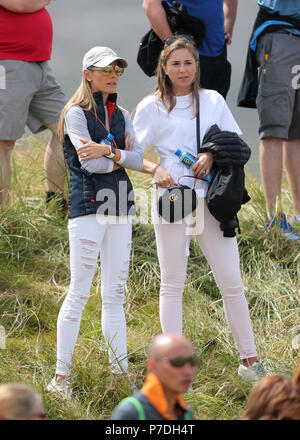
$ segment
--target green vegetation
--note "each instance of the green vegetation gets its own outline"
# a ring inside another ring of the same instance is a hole
[[[100,267],[96,272],[90,298],[83,314],[79,338],[75,350],[72,376],[75,399],[73,404],[69,404],[52,395],[45,393],[45,384],[54,376],[56,355],[56,322],[59,309],[68,289],[69,271],[67,220],[59,217],[51,206],[45,213],[44,204],[43,150],[40,145],[31,143],[26,153],[19,151],[15,152],[11,206],[0,212],[0,323],[6,330],[6,349],[0,349],[0,382],[26,382],[41,392],[50,419],[107,419],[115,405],[130,392],[130,379],[140,388],[145,377],[145,360],[148,343],[160,330],[158,311],[159,269],[152,225],[134,225],[132,259],[127,291],[126,313],[128,328],[129,376],[117,382],[110,377],[107,352],[101,329]],[[283,240],[275,229],[266,233],[262,224],[265,215],[262,190],[255,180],[249,176],[247,186],[252,199],[241,211],[240,220],[242,234],[238,237],[241,259],[241,268],[259,353],[269,373],[280,373],[291,376],[298,362],[299,353],[292,348],[292,328],[300,324],[299,276],[300,245]],[[192,241],[184,299],[184,333],[193,343],[202,361],[193,386],[194,392],[186,397],[198,419],[239,419],[243,412],[250,387],[237,377],[239,359],[232,335],[226,324],[221,300],[211,272],[196,243]],[[135,187],[147,187],[150,179],[139,173],[131,173]],[[287,190],[283,190],[283,205],[288,213],[292,211]]]

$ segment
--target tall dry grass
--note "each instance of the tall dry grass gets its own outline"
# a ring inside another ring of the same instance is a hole
[[[153,336],[161,331],[158,310],[160,275],[152,225],[139,224],[134,226],[130,274],[126,289],[127,300],[125,308],[128,328],[129,376],[117,381],[110,377],[107,352],[101,328],[100,266],[96,272],[89,301],[83,313],[80,334],[74,355],[72,378],[75,399],[72,404],[61,401],[58,397],[45,393],[45,385],[54,375],[56,356],[56,321],[59,309],[68,289],[69,267],[67,220],[57,215],[54,206],[45,211],[44,202],[43,148],[39,142],[31,141],[29,150],[16,152],[14,157],[11,205],[0,212],[0,323],[6,331],[6,350],[0,349],[0,382],[26,382],[35,387],[42,395],[50,419],[108,419],[115,405],[130,392],[130,380],[140,387],[146,375],[145,366],[147,347]],[[247,180],[247,187],[252,199],[241,211],[240,218],[242,234],[238,237],[243,278],[259,354],[268,372],[292,375],[299,360],[299,351],[292,349],[292,330],[300,324],[299,277],[300,248],[298,243],[292,243],[282,238],[276,229],[266,232],[263,226],[265,210],[261,186],[250,176]],[[192,240],[183,304],[185,336],[192,341],[201,360],[199,371],[194,381],[193,392],[186,397],[198,419],[239,419],[244,409],[250,386],[239,379],[237,373],[239,359],[232,335],[227,326],[220,296],[209,267],[197,244]],[[149,185],[148,178],[141,174],[130,172],[135,188]],[[291,204],[286,184],[283,193],[283,206],[291,213]]]

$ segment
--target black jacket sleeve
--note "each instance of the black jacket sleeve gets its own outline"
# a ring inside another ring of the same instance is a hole
[[[237,133],[221,130],[215,123],[209,130],[204,137],[201,152],[205,152],[209,151],[213,154],[214,164],[220,167],[231,165],[236,166],[244,166],[251,156],[251,151],[248,145],[241,139]]]

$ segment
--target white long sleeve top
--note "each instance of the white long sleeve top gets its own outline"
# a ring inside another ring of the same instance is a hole
[[[79,139],[92,140],[88,129],[87,122],[84,112],[80,106],[74,104],[67,112],[65,116],[64,127],[64,133],[68,135],[72,143],[76,149],[83,145]],[[131,118],[129,114],[125,109],[121,109],[123,113],[125,121],[125,132],[130,132],[130,139],[134,138],[133,149],[130,151],[120,150],[121,154],[121,158],[117,163],[125,168],[131,168],[129,169],[139,170],[142,168],[143,160],[143,152],[139,143],[136,138]],[[97,173],[102,174],[111,172],[113,170],[114,162],[110,159],[104,156],[103,157],[83,161],[79,157],[79,160],[83,168],[92,173]],[[104,105],[106,118],[105,124],[109,132],[107,108]]]
[[[168,110],[160,100],[154,95],[147,96],[138,104],[133,122],[135,132],[138,141],[144,151],[150,146],[154,146],[156,152],[160,159],[160,164],[172,177],[177,183],[180,176],[193,176],[193,171],[180,162],[178,157],[173,153],[178,149],[192,154],[197,157],[197,148],[196,125],[195,108],[192,102],[192,94],[176,97],[176,104],[172,111],[168,114]],[[205,134],[212,125],[217,124],[221,130],[226,130],[235,132],[241,135],[241,131],[229,109],[224,99],[218,92],[211,90],[204,89],[199,91],[200,101],[200,139],[201,145]],[[195,188],[199,190],[203,189],[203,194],[206,194],[208,183],[202,180],[197,180]],[[191,187],[194,185],[194,179],[190,178],[181,178],[180,183],[185,184]]]

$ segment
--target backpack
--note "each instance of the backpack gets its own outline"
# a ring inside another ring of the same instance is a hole
[[[177,0],[171,2],[174,7],[170,7],[170,2],[162,1],[162,5],[165,11],[168,23],[172,31],[175,35],[192,35],[195,41],[196,47],[200,46],[205,36],[205,25],[203,21],[196,17],[188,15],[186,7]],[[163,42],[151,28],[142,38],[140,42],[137,57],[137,62],[146,75],[150,77],[155,75],[160,53],[164,46]]]

